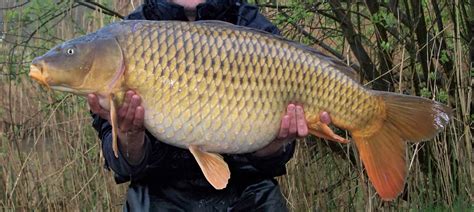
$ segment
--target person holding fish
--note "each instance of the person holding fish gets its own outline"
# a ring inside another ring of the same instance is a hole
[[[149,0],[124,20],[109,25],[89,34],[64,42],[32,61],[29,74],[32,79],[52,89],[87,96],[94,119],[93,125],[98,132],[107,166],[115,172],[117,183],[131,181],[124,210],[142,210],[266,211],[287,211],[286,204],[274,177],[285,174],[285,163],[293,156],[295,138],[311,134],[334,142],[349,143],[347,139],[337,135],[328,127],[329,123],[350,133],[366,172],[379,197],[386,201],[394,200],[404,189],[407,175],[406,142],[418,142],[431,139],[448,126],[453,111],[448,106],[426,98],[370,89],[361,84],[353,69],[342,62],[314,49],[278,36],[278,29],[260,14],[257,8],[239,0],[177,1]]]
[[[212,210],[221,211],[232,210],[287,211],[286,204],[274,177],[285,174],[285,165],[292,157],[295,146],[294,142],[295,138],[308,136],[308,131],[302,105],[289,104],[281,122],[281,128],[277,139],[261,150],[248,154],[223,156],[232,171],[232,179],[224,190],[216,190],[206,181],[192,155],[188,150],[177,148],[160,142],[146,131],[144,125],[144,110],[141,104],[141,99],[138,94],[131,90],[126,93],[123,106],[118,109],[118,146],[122,157],[113,157],[109,111],[100,106],[98,97],[94,94],[88,94],[88,100],[94,119],[93,125],[99,133],[101,139],[107,167],[111,168],[114,172],[118,183],[131,181],[124,210],[128,211],[169,210],[192,210],[203,211]],[[157,0],[147,0],[139,9],[128,15],[126,19],[173,20],[189,21],[215,19],[267,31],[278,35],[279,30],[260,14],[257,8],[237,0],[225,1],[213,0],[205,2],[204,0],[173,0],[169,1]],[[331,119],[328,114],[323,112],[321,118],[324,123],[329,124]]]

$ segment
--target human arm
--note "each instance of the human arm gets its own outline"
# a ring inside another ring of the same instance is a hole
[[[88,101],[94,120],[93,125],[97,132],[99,137],[102,142],[102,149],[106,162],[107,166],[111,168],[115,173],[121,176],[132,176],[139,175],[146,165],[146,159],[151,151],[151,140],[148,135],[146,135],[144,126],[143,125],[144,111],[141,105],[141,98],[132,91],[128,91],[125,96],[123,105],[117,110],[118,126],[118,137],[119,157],[117,158],[114,156],[112,148],[112,128],[109,121],[110,119],[109,111],[100,106],[97,96],[93,94],[88,95]]]

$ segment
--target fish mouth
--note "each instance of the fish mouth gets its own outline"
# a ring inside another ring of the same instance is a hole
[[[45,76],[44,75],[42,69],[37,67],[36,65],[31,65],[30,68],[29,76],[33,79],[37,81],[40,84],[49,88],[50,90],[50,87]]]

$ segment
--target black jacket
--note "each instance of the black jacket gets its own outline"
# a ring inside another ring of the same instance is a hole
[[[286,210],[285,203],[278,186],[273,177],[286,174],[285,165],[293,155],[294,149],[294,142],[286,146],[282,154],[268,158],[253,157],[251,153],[238,155],[224,155],[224,159],[228,163],[231,173],[231,178],[227,188],[221,191],[216,191],[205,179],[197,163],[190,152],[158,141],[148,131],[145,140],[145,154],[141,163],[137,165],[131,165],[122,157],[125,153],[121,152],[118,159],[114,157],[112,149],[111,126],[107,121],[93,114],[93,125],[102,141],[102,150],[106,160],[105,167],[114,170],[116,183],[131,182],[127,197],[127,201],[124,210],[176,209],[188,210],[197,208],[201,211],[215,211],[259,208],[272,211]],[[279,30],[258,12],[258,8],[238,0],[209,0],[205,3],[197,6],[196,20],[221,20],[236,24],[255,28],[278,34]],[[130,19],[165,20],[179,20],[188,21],[181,6],[168,3],[164,0],[146,0],[146,2],[125,18]]]

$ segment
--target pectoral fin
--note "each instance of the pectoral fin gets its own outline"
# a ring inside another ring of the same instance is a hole
[[[227,185],[228,181],[230,178],[230,171],[227,164],[223,159],[221,155],[214,153],[209,153],[201,150],[196,146],[191,145],[189,148],[190,152],[192,153],[199,165],[205,177],[208,181],[214,188],[219,190],[224,189]]]
[[[116,106],[113,100],[113,94],[109,95],[110,113],[110,119],[112,127],[112,146],[115,157],[118,158],[118,146],[117,141],[118,143],[117,136],[118,125],[117,120],[117,115]]]

